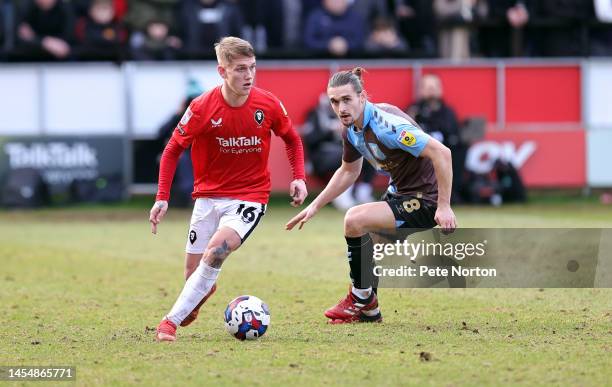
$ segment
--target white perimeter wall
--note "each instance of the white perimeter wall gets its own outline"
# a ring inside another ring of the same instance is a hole
[[[186,92],[188,79],[196,79],[206,91],[222,82],[216,70],[216,63],[160,64],[127,64],[122,67],[106,64],[18,65],[0,65],[0,136],[13,135],[129,135],[135,139],[155,138],[160,125],[177,110]]]
[[[593,187],[612,187],[612,60],[594,60],[585,62],[583,66],[583,101],[585,124],[587,131],[587,157],[587,183]]]

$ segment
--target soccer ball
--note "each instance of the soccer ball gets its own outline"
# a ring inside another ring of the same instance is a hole
[[[264,335],[270,323],[270,313],[267,305],[260,299],[256,297],[248,295],[244,295],[236,298],[229,303],[225,311],[224,316],[225,326],[228,332],[236,338],[240,340],[254,340]]]

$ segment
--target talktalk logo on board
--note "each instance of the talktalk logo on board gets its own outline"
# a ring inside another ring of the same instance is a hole
[[[4,149],[9,158],[9,164],[12,169],[25,168],[35,168],[39,169],[48,168],[95,168],[99,164],[96,150],[88,144],[83,142],[78,142],[71,144],[67,142],[52,142],[46,143],[40,142],[35,142],[30,144],[18,142],[11,142],[4,145]]]
[[[536,152],[537,146],[535,141],[526,141],[519,145],[511,141],[504,141],[500,142],[494,141],[484,141],[471,146],[467,155],[466,163],[466,167],[476,173],[489,173],[498,159],[510,162],[515,168],[520,169],[530,158]]]

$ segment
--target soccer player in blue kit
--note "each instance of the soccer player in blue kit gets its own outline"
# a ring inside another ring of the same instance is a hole
[[[378,303],[376,288],[377,281],[372,272],[372,253],[373,243],[369,233],[400,228],[427,229],[439,225],[444,232],[452,232],[456,227],[456,219],[450,205],[452,178],[451,152],[448,148],[421,130],[413,120],[397,107],[387,104],[374,104],[368,101],[362,79],[363,68],[358,67],[352,70],[336,72],[329,80],[327,93],[333,109],[343,125],[343,162],[324,189],[311,204],[288,222],[286,228],[291,231],[298,223],[300,228],[324,206],[342,193],[356,181],[360,174],[364,157],[378,170],[388,174],[391,179],[383,200],[356,206],[347,211],[344,221],[344,231],[347,245],[352,285],[347,296],[336,305],[324,312],[330,323],[381,322],[382,318]]]

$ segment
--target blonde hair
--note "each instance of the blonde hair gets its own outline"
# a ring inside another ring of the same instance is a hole
[[[344,71],[340,71],[332,75],[328,83],[328,88],[335,87],[343,86],[347,84],[351,84],[357,95],[363,91],[363,73],[367,72],[362,67],[356,67],[351,70]]]
[[[239,57],[254,57],[255,53],[253,47],[248,41],[235,37],[223,37],[219,42],[214,45],[217,60],[220,65],[227,65],[231,64],[233,60]]]

